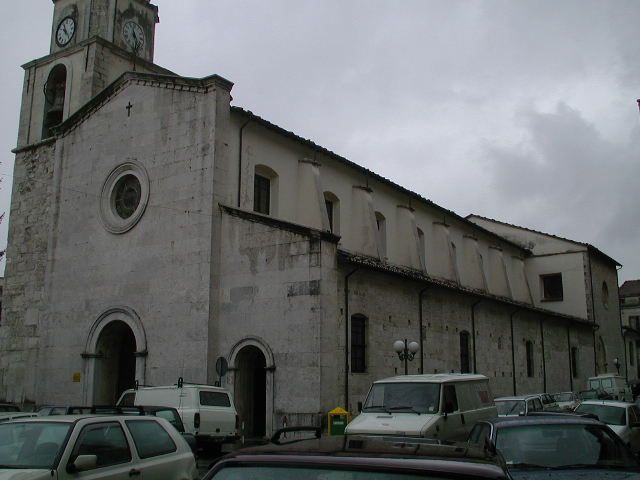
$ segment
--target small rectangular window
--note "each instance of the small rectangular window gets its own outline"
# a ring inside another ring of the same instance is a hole
[[[269,215],[270,211],[270,179],[261,175],[255,174],[254,179],[254,211],[262,214]]]
[[[325,204],[328,216],[329,222],[330,231],[333,232],[334,229],[333,224],[333,203],[329,200],[325,199]]]
[[[559,301],[563,300],[563,289],[562,276],[561,272],[556,274],[542,275],[540,277],[541,281],[542,301]]]
[[[526,341],[526,355],[527,377],[534,377],[534,360],[533,343],[530,341]]]
[[[358,317],[356,316],[351,318],[351,372],[356,373],[362,373],[366,372],[366,319],[363,317]]]
[[[571,347],[571,361],[572,377],[576,379],[579,375],[578,368],[578,348],[576,347]]]
[[[232,405],[231,404],[227,393],[221,392],[203,391],[199,391],[200,406],[206,406],[229,407]]]

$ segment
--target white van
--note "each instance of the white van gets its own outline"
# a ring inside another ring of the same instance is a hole
[[[223,388],[207,385],[179,383],[179,385],[151,387],[141,387],[137,389],[130,389],[123,392],[117,404],[121,406],[135,405],[168,406],[176,408],[180,414],[185,427],[185,431],[194,434],[199,445],[206,445],[218,450],[222,443],[232,442],[239,438],[238,433],[239,420],[230,392]]]
[[[612,396],[614,400],[617,400],[631,402],[633,401],[631,390],[627,383],[626,379],[624,377],[610,373],[606,374],[602,374],[598,376],[588,378],[588,390],[604,390]]]
[[[482,375],[470,374],[433,374],[397,376],[377,381],[372,384],[361,412],[346,428],[345,434],[425,437],[437,439],[466,441],[469,433],[476,421],[483,420],[497,416],[497,410],[493,403],[488,378]]]

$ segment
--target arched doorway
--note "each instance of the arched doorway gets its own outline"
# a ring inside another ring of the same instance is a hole
[[[249,438],[263,438],[266,434],[266,362],[264,354],[257,346],[247,345],[239,350],[235,360],[235,386],[234,384],[236,407],[238,414],[244,423],[244,437]]]
[[[145,384],[145,368],[147,352],[147,344],[145,331],[141,319],[133,309],[123,306],[117,306],[108,309],[98,316],[89,329],[85,349],[81,356],[85,361],[84,370],[83,400],[84,404],[99,403],[104,404],[114,402],[124,389],[133,387],[136,381],[141,385]]]
[[[111,404],[115,403],[123,391],[134,386],[136,369],[136,344],[135,337],[131,329],[125,322],[117,320],[109,323],[101,330],[96,347],[96,360],[94,374],[94,393],[93,400],[94,404]]]

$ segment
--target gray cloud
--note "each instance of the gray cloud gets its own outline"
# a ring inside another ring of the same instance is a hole
[[[182,75],[203,76],[216,73],[234,81],[233,102],[339,153],[463,215],[474,212],[593,243],[625,265],[620,278],[640,278],[633,240],[638,238],[637,190],[634,183],[639,120],[637,107],[640,49],[640,3],[634,0],[548,0],[526,1],[372,0],[156,0],[161,20],[156,33],[156,62]],[[22,78],[20,64],[47,54],[51,29],[51,1],[21,0],[12,7],[12,19],[0,33],[0,79],[3,83],[0,140],[5,149],[0,170],[8,171],[13,157],[7,152],[15,143]],[[0,204],[8,209],[7,180],[0,189]],[[6,223],[0,226],[0,237],[6,234]]]

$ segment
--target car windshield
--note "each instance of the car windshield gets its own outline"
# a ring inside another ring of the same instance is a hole
[[[63,447],[68,433],[72,425],[68,423],[55,422],[14,422],[0,425],[0,467],[5,468],[41,469],[54,468],[59,453]]]
[[[574,394],[572,393],[558,393],[553,395],[553,399],[554,398],[556,402],[570,402],[574,401]]]
[[[507,415],[519,415],[520,412],[525,412],[525,402],[521,400],[504,400],[500,401],[496,401],[494,402],[498,412],[498,415],[506,416]]]
[[[522,426],[504,426],[496,431],[496,447],[501,452],[510,468],[525,467],[558,468],[583,467],[587,466],[597,468],[639,468],[637,463],[619,439],[607,428],[600,425],[586,424],[537,424]]]
[[[223,468],[210,478],[214,480],[293,480],[301,479],[310,480],[409,480],[418,478],[423,479],[444,480],[450,476],[444,477],[436,474],[422,473],[418,474],[396,473],[387,471],[383,472],[378,472],[356,469],[318,468],[308,468],[269,466],[254,467],[231,467]]]
[[[601,422],[611,425],[617,425],[619,426],[626,425],[626,409],[623,407],[619,407],[607,405],[595,404],[585,404],[583,403],[577,407],[576,412],[583,413],[588,413],[596,415]]]
[[[399,383],[375,383],[372,387],[363,407],[363,411],[409,412],[422,413],[434,413],[439,412],[440,384],[436,383],[415,382]]]

